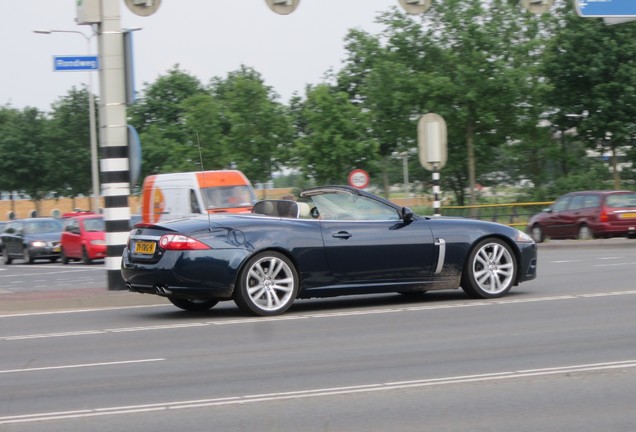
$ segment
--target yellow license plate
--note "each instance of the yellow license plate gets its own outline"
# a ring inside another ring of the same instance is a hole
[[[139,242],[135,242],[134,249],[134,253],[141,254],[154,254],[155,250],[155,242],[137,241]]]
[[[621,213],[619,216],[620,219],[632,219],[636,218],[636,212],[630,212],[628,213]]]
[[[53,252],[61,252],[61,246],[56,246],[53,248]]]

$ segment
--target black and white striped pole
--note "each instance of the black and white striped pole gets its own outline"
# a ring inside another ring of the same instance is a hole
[[[434,215],[439,216],[441,215],[440,211],[441,207],[440,196],[440,174],[438,169],[436,165],[434,165],[434,170],[432,174],[433,185],[434,203],[433,201]]]
[[[434,113],[428,113],[419,118],[417,129],[420,164],[427,170],[432,171],[434,202],[434,216],[441,216],[440,188],[440,170],[445,166],[447,159],[447,129],[445,121],[442,117]]]

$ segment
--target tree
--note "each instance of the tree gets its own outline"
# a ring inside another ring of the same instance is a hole
[[[199,94],[186,99],[183,103],[185,125],[195,133],[197,147],[200,151],[200,156],[202,160],[202,169],[207,170],[223,169],[231,166],[231,149],[228,149],[224,139],[222,119],[222,109],[218,100],[208,94]]]
[[[379,161],[384,196],[388,198],[392,157],[395,152],[408,150],[416,145],[416,129],[414,120],[418,118],[421,95],[418,91],[418,81],[423,75],[416,69],[417,60],[421,55],[412,44],[422,36],[421,29],[411,20],[395,12],[384,17],[384,22],[387,26],[384,36],[385,44],[381,38],[354,29],[347,35],[346,42],[348,53],[345,66],[337,76],[338,88],[348,93],[351,102],[365,111],[368,121],[366,125],[359,125],[364,134],[362,139],[377,143],[377,154],[368,156],[368,164],[373,165]]]
[[[450,0],[444,2],[439,11],[431,16],[431,30],[427,35],[443,48],[443,59],[435,64],[437,73],[448,78],[447,83],[442,92],[445,96],[439,109],[450,126],[449,143],[465,143],[466,159],[471,205],[476,202],[475,188],[479,173],[486,174],[498,170],[497,157],[508,140],[517,123],[517,104],[520,99],[519,91],[524,88],[520,82],[523,76],[516,67],[514,44],[524,43],[517,38],[521,29],[516,6],[506,1],[496,0],[487,2],[480,0]]]
[[[52,155],[53,172],[51,180],[53,189],[58,191],[63,195],[74,197],[82,194],[88,196],[92,189],[92,174],[89,112],[88,105],[89,95],[87,89],[79,90],[73,87],[66,96],[61,98],[53,104],[48,125],[48,133],[51,146],[57,150]]]
[[[196,143],[196,133],[187,127],[185,117],[185,109],[184,102],[195,95],[205,95],[206,91],[198,79],[175,65],[166,75],[161,76],[152,84],[146,84],[141,97],[129,110],[130,122],[138,131],[140,138],[142,150],[142,177],[155,173],[170,172],[176,170],[192,171],[198,169],[199,164],[198,149]]]
[[[609,154],[612,168],[614,189],[620,188],[620,178],[617,166],[617,156],[619,148],[631,145],[636,132],[636,64],[634,60],[636,51],[636,22],[609,26],[599,19],[582,19],[575,14],[567,3],[562,11],[562,27],[551,41],[544,62],[544,71],[551,88],[548,99],[553,107],[552,123],[563,124],[567,128],[576,128],[578,139],[582,139],[590,149]]]
[[[320,184],[343,184],[349,172],[355,168],[367,168],[377,150],[376,143],[367,134],[368,117],[350,101],[347,94],[325,84],[321,84],[314,87],[309,87],[306,92],[306,99],[299,114],[302,119],[296,122],[304,126],[296,141],[294,152],[298,166],[308,177]]]
[[[516,67],[514,54],[521,52],[510,49],[514,44],[525,43],[518,38],[521,27],[516,4],[502,0],[447,0],[436,5],[420,18],[419,23],[394,9],[377,18],[386,27],[379,38],[356,31],[349,34],[347,40],[348,55],[346,65],[339,76],[341,85],[350,91],[352,98],[361,102],[373,118],[371,133],[380,143],[380,155],[386,162],[393,151],[401,151],[414,145],[417,117],[427,112],[437,112],[443,116],[449,126],[449,161],[445,170],[456,178],[451,182],[461,198],[466,185],[470,188],[472,202],[476,198],[473,193],[479,172],[486,174],[498,169],[497,158],[493,158],[507,142],[516,125],[516,108],[520,99],[519,90],[526,88],[517,84],[525,77]]]
[[[4,109],[0,119],[2,123],[0,127],[0,152],[3,156],[0,160],[0,168],[2,185],[4,190],[23,192],[30,196],[39,212],[39,201],[49,193],[55,190],[55,185],[53,181],[55,169],[53,158],[57,150],[47,135],[47,120],[44,114],[36,108],[28,107],[21,111],[12,109]]]
[[[275,100],[279,98],[270,87],[266,86],[260,74],[253,69],[242,65],[239,70],[229,73],[226,79],[217,78],[212,81],[210,87],[211,96],[220,104],[224,147],[230,155],[227,159],[253,181],[265,182],[271,179],[274,171],[281,167],[291,145],[293,131],[288,109]]]

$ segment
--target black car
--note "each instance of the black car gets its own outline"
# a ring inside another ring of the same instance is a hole
[[[7,223],[6,221],[0,221],[0,234],[3,231]],[[3,246],[3,244],[0,236],[0,252],[2,252]]]
[[[300,195],[301,201],[267,200],[256,203],[252,214],[218,215],[182,219],[153,224],[140,224],[133,228],[122,258],[122,275],[130,291],[165,296],[177,307],[187,310],[206,310],[223,300],[234,300],[243,311],[258,315],[277,315],[287,310],[297,298],[395,292],[410,294],[433,290],[462,288],[470,296],[478,298],[497,298],[507,293],[513,286],[536,277],[537,245],[528,235],[514,228],[490,222],[456,218],[416,216],[411,210],[361,190],[344,186],[327,186],[305,190]]]
[[[3,258],[5,264],[11,264],[14,258],[21,259],[27,263],[32,263],[37,259],[45,259],[55,262],[60,258],[60,241],[62,230],[62,223],[56,219],[52,218],[28,218],[24,219],[13,220],[7,223],[1,236],[3,247]]]

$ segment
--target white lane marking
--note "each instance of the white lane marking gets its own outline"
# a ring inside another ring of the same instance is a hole
[[[581,259],[574,259],[570,260],[564,259],[566,260],[558,260],[548,261],[549,264],[559,264],[576,263],[588,261]],[[609,256],[607,257],[596,257],[591,260],[594,261],[600,261],[617,260],[629,258],[622,256]],[[635,264],[632,262],[627,262],[629,263],[613,264],[614,265]],[[604,264],[597,264],[594,266],[604,266]]]
[[[104,268],[99,269],[85,268],[69,270],[68,267],[50,267],[50,266],[45,269],[58,268],[63,269],[67,269],[63,271],[51,271],[42,273],[38,273],[38,276],[47,275],[56,275],[68,273],[74,273],[90,271],[95,270],[100,270],[105,272]],[[24,277],[24,274],[8,274],[6,275],[0,275],[0,279],[1,278],[21,277],[20,278]],[[35,266],[30,268],[36,268]]]
[[[78,364],[72,365],[50,366],[44,367],[0,370],[0,374],[4,374],[24,372],[47,371],[53,370],[68,369],[82,368],[91,367],[99,367],[116,365],[129,364],[144,363],[151,362],[164,361],[166,358],[156,358],[154,359],[128,360],[122,361],[103,362],[97,363]]]
[[[595,264],[594,267],[613,267],[618,266],[635,265],[636,263],[636,262],[627,262],[623,263],[619,263],[601,264]]]
[[[181,324],[163,325],[139,327],[92,330],[67,332],[40,334],[10,336],[0,337],[0,341],[2,340],[6,341],[15,340],[40,339],[46,338],[80,336],[105,334],[142,331],[161,330],[195,327],[208,326],[210,323],[191,323],[187,324]]]
[[[623,361],[563,366],[538,369],[468,375],[394,382],[375,383],[352,386],[309,389],[294,391],[191,400],[178,401],[153,404],[134,405],[54,412],[36,413],[21,415],[0,417],[0,425],[13,424],[83,418],[110,415],[120,415],[194,408],[198,408],[268,402],[340,395],[346,395],[413,388],[418,388],[500,380],[510,380],[541,376],[573,373],[594,372],[603,370],[624,369],[636,367],[636,359]]]
[[[23,317],[31,316],[52,315],[60,315],[91,312],[102,311],[116,310],[135,309],[143,308],[164,307],[168,304],[157,304],[155,305],[144,305],[132,306],[110,307],[100,307],[80,309],[53,311],[31,312],[4,315],[0,315],[0,318]]]
[[[338,312],[276,316],[272,317],[252,317],[227,320],[223,319],[208,321],[180,324],[101,329],[81,331],[21,335],[5,336],[0,337],[0,341],[11,341],[31,339],[40,339],[58,337],[67,337],[144,331],[165,330],[194,327],[216,326],[257,323],[276,321],[288,321],[304,319],[316,319],[334,317],[359,316],[431,310],[454,309],[472,307],[491,306],[569,300],[583,299],[629,295],[636,295],[636,290],[619,291],[598,293],[517,299],[505,299],[454,303],[450,304],[431,304],[419,306],[408,306],[396,308],[368,309]],[[118,311],[123,308],[110,308]],[[12,317],[16,315],[8,315],[5,317]],[[164,307],[168,305],[155,305]]]

